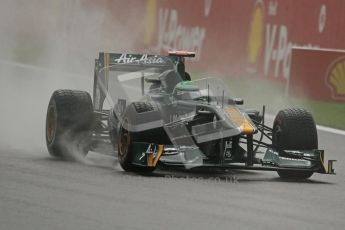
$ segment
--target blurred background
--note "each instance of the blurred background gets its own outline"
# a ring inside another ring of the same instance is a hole
[[[269,113],[273,115],[281,109],[288,107],[305,107],[313,113],[318,124],[345,130],[345,29],[345,1],[339,0],[290,1],[274,0],[248,0],[244,1],[230,0],[173,0],[125,0],[0,0],[0,65],[1,145],[5,146],[20,139],[27,139],[27,145],[34,143],[42,147],[45,113],[51,93],[58,88],[69,88],[86,90],[92,92],[94,60],[100,52],[165,54],[170,50],[181,50],[196,51],[197,57],[189,62],[187,68],[194,79],[206,76],[215,76],[224,78],[235,96],[244,98],[245,105],[259,109],[265,104]],[[40,130],[29,135],[21,130]],[[13,127],[14,122],[18,128]]]

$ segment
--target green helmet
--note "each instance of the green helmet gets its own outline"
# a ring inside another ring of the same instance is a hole
[[[199,87],[194,82],[190,81],[182,81],[175,86],[175,89],[173,94],[176,99],[183,100],[192,100],[195,98],[200,97]]]
[[[191,81],[183,81],[179,83],[178,83],[175,88],[175,90],[184,91],[199,91],[199,87]]]

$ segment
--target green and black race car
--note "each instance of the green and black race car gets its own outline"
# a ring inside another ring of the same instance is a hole
[[[131,54],[101,53],[95,64],[93,100],[86,91],[56,90],[49,101],[46,124],[46,142],[51,155],[63,158],[70,158],[76,150],[85,156],[89,151],[107,152],[118,156],[118,161],[124,170],[138,172],[151,172],[157,167],[182,167],[188,169],[199,167],[277,171],[281,178],[307,179],[314,173],[334,174],[332,159],[325,164],[323,150],[318,150],[318,140],[316,126],[312,115],[304,109],[286,109],[279,112],[274,121],[272,128],[265,125],[265,109],[261,112],[242,108],[243,100],[232,97],[225,83],[220,78],[205,78],[192,81],[185,69],[184,58],[196,56],[191,52],[175,51],[166,56]]]

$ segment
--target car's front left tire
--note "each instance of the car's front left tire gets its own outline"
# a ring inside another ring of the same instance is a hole
[[[159,143],[161,137],[153,130],[147,130],[140,132],[134,132],[128,129],[135,121],[131,121],[129,114],[130,110],[127,110],[122,118],[122,122],[119,129],[118,140],[118,159],[121,166],[125,171],[144,173],[154,172],[155,167],[151,167],[141,166],[133,164],[133,142],[146,142],[154,140]],[[149,105],[144,102],[133,102],[126,108],[134,107],[136,112],[143,113],[147,112],[152,110],[152,106]]]

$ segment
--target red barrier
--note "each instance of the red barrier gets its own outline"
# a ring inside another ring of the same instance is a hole
[[[321,100],[345,101],[345,51],[335,50],[310,49],[294,48],[292,53],[291,76],[289,83],[289,95],[300,97],[304,97]]]
[[[345,32],[343,28],[345,24],[345,2],[341,0],[326,1],[320,0],[279,1],[275,0],[248,0],[244,1],[232,0],[220,0],[216,1],[208,0],[201,1],[187,0],[163,1],[147,0],[145,40],[144,45],[148,51],[165,52],[170,49],[186,49],[199,53],[199,60],[194,63],[195,67],[202,68],[206,70],[219,72],[238,76],[253,75],[259,77],[263,77],[284,82],[290,77],[291,57],[291,51],[293,46],[345,49]]]
[[[198,54],[192,65],[201,71],[212,72],[217,72],[227,76],[263,78],[284,83],[291,77],[296,78],[291,75],[292,47],[297,46],[320,48],[345,49],[345,0],[295,0],[180,0],[168,1],[148,0],[144,1],[132,0],[89,0],[71,1],[65,0],[52,3],[41,4],[39,8],[33,7],[38,13],[27,14],[32,4],[27,2],[19,4],[21,10],[14,16],[15,26],[9,27],[9,34],[14,34],[15,49],[14,53],[25,54],[29,53],[28,49],[40,57],[44,57],[54,51],[63,57],[68,56],[82,67],[89,62],[89,57],[101,50],[124,52],[166,53],[170,50],[185,50],[194,51]],[[36,61],[48,65],[45,57]],[[67,61],[68,66],[77,66]]]

